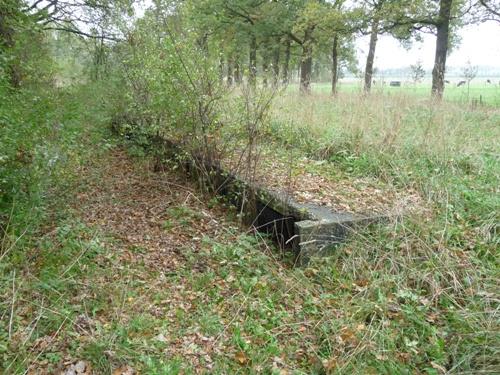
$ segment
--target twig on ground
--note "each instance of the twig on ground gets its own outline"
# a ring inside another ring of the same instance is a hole
[[[11,340],[12,336],[12,328],[14,312],[15,302],[15,280],[16,272],[14,269],[13,273],[12,282],[12,293],[11,312],[9,322],[8,335],[9,333],[9,340]]]
[[[215,339],[213,343],[212,344],[212,348],[215,347],[215,346],[222,336],[229,328],[233,323],[239,315],[240,312],[245,305],[245,304],[248,299],[247,295],[246,297],[245,295],[244,300],[240,305],[238,309],[231,320],[224,328]]]

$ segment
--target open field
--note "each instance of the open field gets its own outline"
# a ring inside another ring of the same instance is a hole
[[[488,106],[500,107],[500,78],[491,79],[492,84],[485,84],[486,79],[478,78],[471,82],[469,90],[466,85],[457,88],[457,84],[461,79],[457,78],[452,80],[446,87],[444,95],[445,100],[465,104],[469,104],[473,101],[479,103],[480,101],[484,104]],[[430,97],[431,86],[429,82],[414,84],[405,80],[397,79],[393,79],[402,81],[402,87],[389,87],[390,79],[386,79],[386,84],[382,85],[377,82],[372,88],[374,94],[402,95],[411,97],[426,98]],[[350,80],[341,80],[339,83],[339,92],[362,93],[362,83]],[[322,93],[329,94],[331,91],[331,83],[312,83],[312,91],[316,93]],[[290,84],[289,91],[298,91],[298,84]]]

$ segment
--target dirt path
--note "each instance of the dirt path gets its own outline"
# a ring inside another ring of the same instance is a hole
[[[87,364],[104,363],[95,373],[111,369],[124,374],[130,369],[158,367],[161,373],[175,373],[179,370],[198,373],[236,366],[237,370],[249,364],[250,358],[233,339],[233,326],[242,324],[246,319],[244,312],[250,302],[238,279],[254,277],[238,271],[239,267],[253,267],[244,251],[263,251],[257,242],[241,243],[241,228],[225,219],[229,212],[216,203],[212,209],[207,197],[200,197],[192,183],[182,178],[175,172],[154,173],[146,161],[133,160],[122,151],[113,151],[98,169],[88,171],[86,190],[78,195],[79,203],[77,209],[86,225],[107,237],[105,255],[96,259],[102,268],[85,283],[93,286],[81,292],[79,299],[106,300],[106,306],[100,304],[94,317],[87,313],[78,316],[90,328],[84,341],[105,343],[102,351],[94,354],[97,358],[79,355]],[[284,268],[278,262],[274,262],[261,253],[264,260],[276,267],[265,278]],[[120,329],[126,332],[126,345],[115,337]],[[158,365],[144,364],[144,355]],[[223,249],[221,254],[212,254],[213,247]],[[132,355],[126,346],[138,346]],[[262,295],[258,292],[253,303],[260,301]],[[226,251],[238,251],[242,254],[233,254],[228,256]],[[138,343],[148,341],[147,349]],[[71,359],[72,367],[79,362]],[[237,249],[230,248],[232,244],[237,244]],[[98,326],[105,330],[100,334]]]

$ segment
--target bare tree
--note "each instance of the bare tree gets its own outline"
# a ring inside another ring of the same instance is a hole
[[[484,16],[483,20],[490,20],[495,21],[500,23],[500,2],[497,0],[479,0],[479,3],[486,12],[485,16]]]
[[[410,65],[411,75],[412,81],[416,84],[420,82],[425,76],[425,71],[422,64],[422,60],[417,60],[417,61],[414,65]]]
[[[478,67],[471,64],[470,59],[466,64],[464,68],[462,70],[462,74],[465,79],[467,83],[467,100],[469,100],[470,94],[470,83],[477,75],[478,71]]]

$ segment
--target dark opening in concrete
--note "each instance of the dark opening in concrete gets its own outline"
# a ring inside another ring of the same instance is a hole
[[[290,240],[295,236],[295,226],[296,218],[292,216],[283,214],[275,210],[265,203],[259,200],[256,203],[256,209],[255,218],[253,219],[252,226],[257,230],[271,235],[273,239],[277,242],[281,249],[292,249],[292,243]]]

